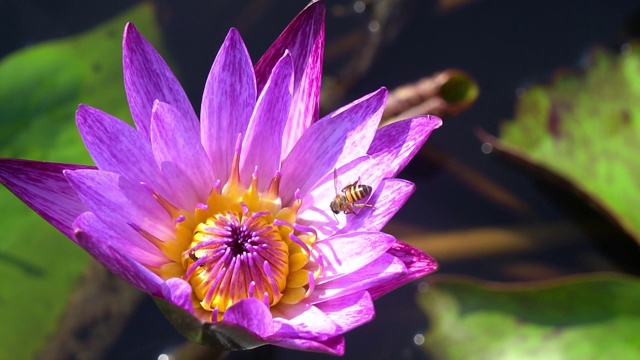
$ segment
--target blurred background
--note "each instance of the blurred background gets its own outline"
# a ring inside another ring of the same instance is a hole
[[[328,0],[322,106],[323,114],[384,86],[392,91],[404,85],[409,95],[398,91],[398,111],[387,115],[386,122],[407,110],[431,110],[445,120],[399,177],[415,182],[418,190],[385,230],[432,255],[440,263],[438,274],[405,286],[376,301],[377,319],[347,334],[346,359],[399,359],[530,358],[508,351],[510,343],[501,344],[500,330],[493,326],[477,327],[488,348],[503,352],[483,353],[481,345],[456,337],[457,331],[473,336],[463,323],[442,330],[443,319],[427,309],[446,309],[460,292],[443,284],[446,298],[427,295],[441,283],[450,285],[453,274],[497,283],[486,288],[512,291],[570,283],[596,280],[635,281],[640,272],[638,244],[634,232],[620,225],[618,219],[558,176],[511,156],[496,154],[497,143],[489,146],[487,134],[500,136],[500,124],[515,117],[517,102],[532,85],[552,83],[559,73],[585,71],[596,46],[617,55],[640,35],[640,3],[627,0],[591,1],[429,0]],[[216,355],[196,346],[187,345],[156,308],[153,301],[105,273],[64,239],[38,220],[29,218],[30,239],[36,243],[56,241],[54,248],[73,253],[77,266],[63,274],[65,288],[45,329],[17,350],[5,350],[16,359],[213,359]],[[278,0],[188,1],[158,0],[142,4],[156,33],[140,30],[162,49],[197,110],[209,68],[230,26],[238,28],[255,62],[307,2]],[[143,3],[139,1],[22,0],[18,2],[0,1],[0,57],[8,59],[12,53],[28,51],[42,42],[78,36]],[[65,161],[73,157],[65,144],[80,141],[76,135],[66,135],[52,144],[36,140],[14,145],[14,134],[34,130],[30,117],[10,106],[12,95],[38,93],[37,88],[13,90],[5,80],[0,93],[1,156]],[[38,277],[45,283],[52,264],[36,262],[16,241],[0,242],[0,271],[20,271],[25,278]],[[560,312],[570,309],[592,294],[587,291],[505,301],[505,309],[542,302]],[[268,346],[224,355],[228,359],[329,359],[327,355],[301,353]],[[41,55],[40,61],[21,62],[16,70],[45,80],[56,72]],[[86,99],[74,93],[61,117],[72,134],[76,104]],[[474,305],[458,303],[460,308],[498,311],[489,296],[477,293]],[[2,213],[26,210],[3,189]],[[3,281],[0,302],[5,308],[13,306],[6,294],[15,290],[16,283]],[[640,352],[640,338],[623,344],[622,358]],[[617,287],[590,288],[601,298],[617,299]],[[640,312],[614,309],[611,314],[623,314],[637,329]],[[41,328],[38,316],[17,317],[26,329]],[[6,323],[0,326],[0,337],[24,343]],[[553,315],[543,321],[545,330],[560,331]],[[107,36],[119,44],[124,20]],[[120,111],[98,101],[89,104],[118,115]],[[639,301],[637,286],[632,294],[615,303]],[[101,84],[85,78],[99,98]],[[121,83],[114,96],[117,102],[125,100]],[[559,348],[557,359],[577,357]],[[107,55],[119,63],[121,54],[117,49]],[[581,359],[602,358],[587,352]],[[454,98],[448,97],[447,86],[453,87]],[[450,349],[481,346],[456,352]],[[521,319],[524,325],[537,319]],[[33,108],[43,103],[32,100]]]

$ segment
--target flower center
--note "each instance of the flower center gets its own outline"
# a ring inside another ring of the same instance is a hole
[[[308,296],[313,291],[315,279],[320,275],[322,260],[311,251],[317,236],[313,229],[296,223],[296,216],[301,204],[300,196],[296,193],[295,200],[288,206],[283,206],[279,194],[280,173],[276,173],[266,191],[259,194],[257,168],[252,177],[250,185],[246,188],[240,183],[239,168],[239,146],[237,146],[229,179],[223,188],[218,181],[214,186],[207,201],[197,205],[195,210],[189,211],[177,208],[153,191],[153,196],[169,213],[174,220],[175,239],[159,239],[141,229],[136,230],[155,244],[171,261],[158,268],[150,268],[163,278],[180,277],[189,282],[193,289],[192,298],[197,314],[206,321],[219,321],[229,307],[244,299],[257,298],[270,307],[280,303],[295,304]]]
[[[259,212],[251,213],[245,205],[241,212],[228,211],[216,214],[196,226],[193,238],[184,260],[187,269],[184,277],[190,281],[203,310],[224,312],[230,306],[242,299],[254,297],[264,300],[268,305],[273,305],[279,301],[287,284],[288,268],[288,249],[277,226],[273,225],[268,212]]]

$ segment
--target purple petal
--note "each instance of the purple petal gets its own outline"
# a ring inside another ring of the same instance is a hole
[[[344,227],[354,218],[371,213],[366,208],[356,209],[357,214],[347,214],[341,213],[336,215],[331,211],[330,204],[343,187],[353,183],[359,179],[359,184],[364,184],[372,187],[376,191],[383,179],[388,176],[389,168],[376,159],[367,155],[357,159],[336,170],[337,176],[337,181],[334,180],[334,171],[328,173],[315,184],[302,199],[302,205],[298,215],[301,223],[313,224],[321,240],[334,234]],[[367,203],[375,206],[371,198],[359,200],[360,204]]]
[[[45,162],[13,159],[0,159],[0,182],[32,209],[69,238],[75,239],[72,224],[75,219],[87,209],[62,173],[66,169],[90,169],[94,167],[77,165]]]
[[[77,170],[75,171],[65,171],[68,181],[78,194],[87,207],[111,229],[118,232],[134,244],[150,253],[160,254],[158,249],[134,230],[133,225],[145,230],[161,240],[173,239],[175,236],[170,218],[167,213],[140,184],[131,182],[119,174],[96,170]]]
[[[302,136],[289,155],[282,163],[282,181],[281,186],[283,203],[288,205],[293,199],[293,195],[296,189],[300,189],[302,195],[323,176],[332,175],[334,168],[338,168],[365,154],[371,143],[380,120],[384,106],[387,93],[386,89],[382,88],[330,114],[313,124],[309,128]]]
[[[319,117],[319,104],[324,43],[324,28],[325,8],[323,2],[312,2],[299,14],[294,19],[270,47],[258,62],[255,67],[258,89],[263,89],[272,70],[286,49],[291,53],[294,71],[294,92],[292,105],[285,131],[286,136],[283,141],[281,154],[281,158],[285,158],[306,129]]]
[[[245,134],[253,110],[256,103],[256,86],[251,59],[241,38],[236,29],[231,29],[226,38],[214,61],[207,80],[203,96],[201,111],[201,140],[212,164],[215,177],[225,183],[229,175],[238,134]]]
[[[306,301],[310,303],[319,303],[351,294],[368,290],[370,288],[374,288],[404,277],[406,274],[407,270],[403,262],[399,259],[389,254],[384,254],[377,259],[366,266],[346,276],[337,279],[333,281],[318,285]]]
[[[73,225],[75,230],[75,235],[77,243],[110,271],[142,291],[159,297],[162,292],[162,279],[132,258],[144,259],[148,257],[150,263],[154,263],[154,257],[135,247],[128,241],[113,232],[92,213],[86,212],[79,216]]]
[[[266,191],[272,177],[280,168],[280,149],[282,145],[283,133],[290,107],[293,88],[293,69],[290,55],[286,52],[273,69],[271,76],[267,82],[260,95],[248,126],[242,149],[243,153],[241,168],[242,179],[248,183],[256,165],[260,174],[258,190]]]
[[[249,298],[240,301],[229,308],[224,314],[223,324],[229,324],[236,325],[248,330],[259,337],[262,338],[272,334],[274,326],[272,316],[270,311],[263,302],[255,298]]]
[[[193,291],[191,285],[183,279],[177,278],[168,278],[162,285],[162,298],[192,314],[194,313],[192,297]]]
[[[186,209],[193,209],[198,202],[205,202],[208,197],[214,182],[213,172],[207,156],[200,143],[199,122],[193,119],[185,118],[171,105],[160,102],[155,102],[153,111],[151,129],[151,142],[156,161],[166,177],[171,179],[175,194],[183,198],[179,201],[184,204]],[[173,176],[169,177],[169,173],[173,173]]]
[[[384,179],[367,202],[374,205],[373,207],[366,207],[361,209],[356,216],[352,216],[343,228],[338,233],[345,233],[357,231],[380,231],[404,204],[415,190],[415,185],[408,181],[400,179]]]
[[[367,291],[363,291],[325,302],[315,305],[338,325],[340,333],[344,333],[354,328],[364,324],[372,320],[375,315],[374,305],[370,295]]]
[[[147,138],[149,136],[152,107],[155,99],[173,105],[186,118],[198,119],[189,100],[177,79],[166,63],[149,42],[140,34],[132,23],[128,23],[125,28],[123,42],[123,66],[125,90],[134,122],[138,130]]]
[[[281,304],[271,309],[274,316],[274,322],[276,329],[272,337],[287,338],[300,338],[316,340],[326,340],[338,334],[338,329],[336,324],[323,312],[314,306],[306,303],[299,303],[293,305]]]
[[[395,279],[389,282],[378,284],[369,289],[373,299],[376,299],[390,291],[403,285],[437,270],[438,266],[435,260],[423,252],[411,246],[398,240],[387,253],[398,258],[404,263],[407,269],[407,276]]]
[[[365,266],[373,261],[386,252],[396,241],[394,237],[388,234],[377,232],[354,232],[335,236],[319,242],[315,246],[316,251],[323,256],[323,274],[318,283],[325,283],[339,277],[344,276],[357,270]]]
[[[331,354],[341,356],[344,354],[345,343],[343,336],[336,336],[336,337],[321,341],[317,341],[304,339],[276,338],[268,338],[267,340],[270,344],[282,347],[296,350],[311,351]]]
[[[102,170],[121,174],[134,182],[146,182],[154,189],[176,205],[181,205],[176,200],[176,195],[168,185],[154,158],[150,142],[140,133],[126,123],[100,110],[81,104],[76,114],[76,120],[78,128],[87,148],[98,168]]]
[[[391,177],[397,175],[415,155],[433,131],[442,125],[442,120],[434,116],[428,115],[428,116],[412,118],[396,122],[383,127],[378,130],[367,153],[371,155],[382,152],[386,153],[387,165],[392,171],[389,172]]]

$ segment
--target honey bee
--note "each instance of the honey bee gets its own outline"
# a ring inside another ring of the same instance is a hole
[[[342,212],[345,214],[356,214],[355,208],[372,207],[373,205],[362,203],[356,203],[359,201],[368,197],[372,192],[372,187],[364,184],[359,184],[361,178],[359,178],[354,182],[346,186],[338,193],[337,178],[337,172],[334,168],[334,185],[336,196],[330,204],[331,211],[336,215]]]

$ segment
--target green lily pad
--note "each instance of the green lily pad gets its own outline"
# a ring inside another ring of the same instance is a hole
[[[13,53],[0,61],[0,111],[3,129],[0,133],[0,157],[11,157],[74,163],[92,164],[78,133],[75,123],[75,112],[79,103],[85,103],[105,110],[123,119],[130,118],[122,78],[121,52],[122,34],[126,21],[133,21],[145,36],[157,46],[160,42],[160,32],[151,5],[143,4],[100,26],[79,35],[35,45]],[[0,246],[0,271],[2,278],[0,291],[0,359],[32,359],[55,329],[57,322],[88,259],[85,253],[22,203],[7,190],[0,190],[0,226],[3,230]]]
[[[640,306],[640,281],[635,278],[604,274],[579,277],[551,283],[529,286],[481,283],[467,279],[447,279],[443,277],[431,283],[427,291],[419,295],[418,303],[430,318],[431,328],[425,335],[423,347],[437,359],[472,359],[481,360],[520,359],[640,359]]]
[[[640,201],[640,81],[640,45],[631,45],[618,55],[602,50],[594,50],[589,59],[589,65],[583,73],[563,72],[556,74],[551,84],[535,86],[525,92],[518,102],[515,118],[501,125],[499,140],[484,136],[496,149],[543,168],[561,177],[580,192],[587,196],[617,222],[620,226],[640,243],[640,212],[636,209]]]

